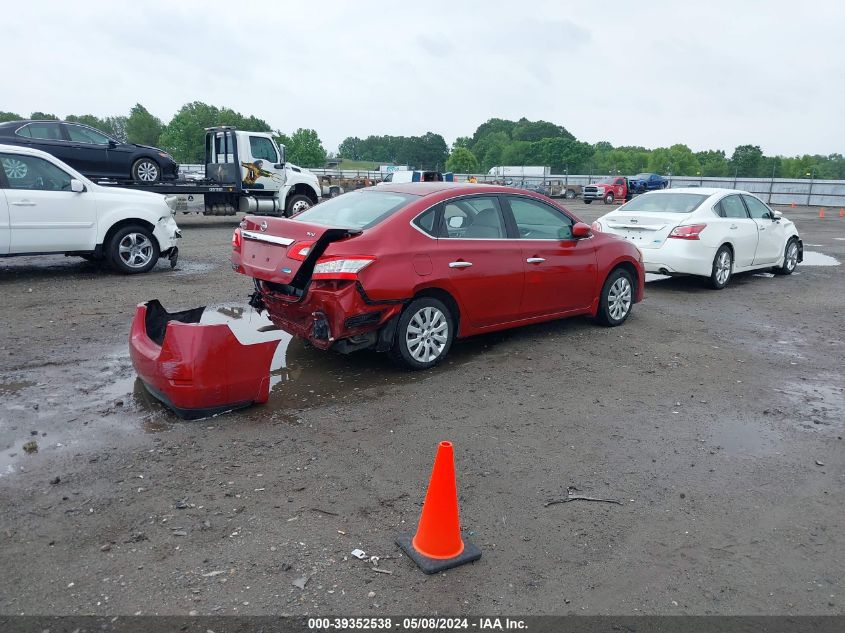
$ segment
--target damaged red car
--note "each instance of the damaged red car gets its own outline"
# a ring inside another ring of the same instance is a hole
[[[345,353],[365,349],[384,351],[411,369],[426,369],[444,360],[455,339],[575,315],[591,315],[608,327],[622,324],[643,296],[644,274],[640,251],[633,245],[607,233],[595,233],[569,211],[544,196],[506,187],[436,182],[386,185],[359,190],[326,201],[291,218],[246,216],[233,236],[232,269],[253,278],[256,287],[250,303],[267,314],[278,327],[319,347]]]

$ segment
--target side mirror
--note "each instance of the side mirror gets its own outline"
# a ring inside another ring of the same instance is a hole
[[[770,214],[772,221],[776,221],[781,220],[783,216],[782,212],[776,210],[772,210]]]
[[[572,230],[572,237],[575,239],[580,239],[587,238],[592,236],[592,230],[590,226],[582,222],[578,222],[573,225]]]
[[[77,179],[71,179],[70,183],[70,187],[71,191],[77,193],[81,193],[85,191],[85,186],[83,182]]]
[[[118,145],[117,144],[114,140],[110,139],[109,139],[108,143],[108,147],[110,148],[114,148]]]

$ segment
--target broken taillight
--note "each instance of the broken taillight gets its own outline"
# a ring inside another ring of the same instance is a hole
[[[312,275],[312,279],[347,279],[356,280],[359,272],[371,264],[377,259],[373,256],[336,256],[334,257],[326,257],[318,259]]]
[[[232,244],[233,250],[237,251],[241,251],[242,240],[240,228],[236,228],[234,232],[232,238]]]
[[[667,237],[676,239],[695,240],[699,240],[700,233],[706,228],[707,224],[693,224],[695,225],[676,226]]]

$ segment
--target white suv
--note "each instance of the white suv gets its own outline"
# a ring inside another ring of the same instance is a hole
[[[78,256],[91,260],[105,260],[117,271],[128,274],[146,272],[153,268],[160,257],[168,257],[174,266],[178,255],[177,243],[181,235],[168,202],[158,194],[97,185],[52,155],[39,150],[0,144],[0,257],[61,253]]]

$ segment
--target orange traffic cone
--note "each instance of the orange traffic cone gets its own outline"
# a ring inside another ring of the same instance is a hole
[[[840,218],[845,218],[845,208],[840,208],[839,215]]]
[[[819,217],[820,219],[824,219],[825,217],[825,208],[823,207],[821,207],[819,213]]]
[[[790,205],[791,208],[796,208],[796,206],[795,202],[791,202]]]
[[[480,559],[481,550],[471,543],[462,539],[460,529],[453,449],[451,442],[444,441],[439,444],[427,492],[416,533],[413,537],[407,534],[397,537],[396,542],[415,563],[427,574],[432,574]]]

